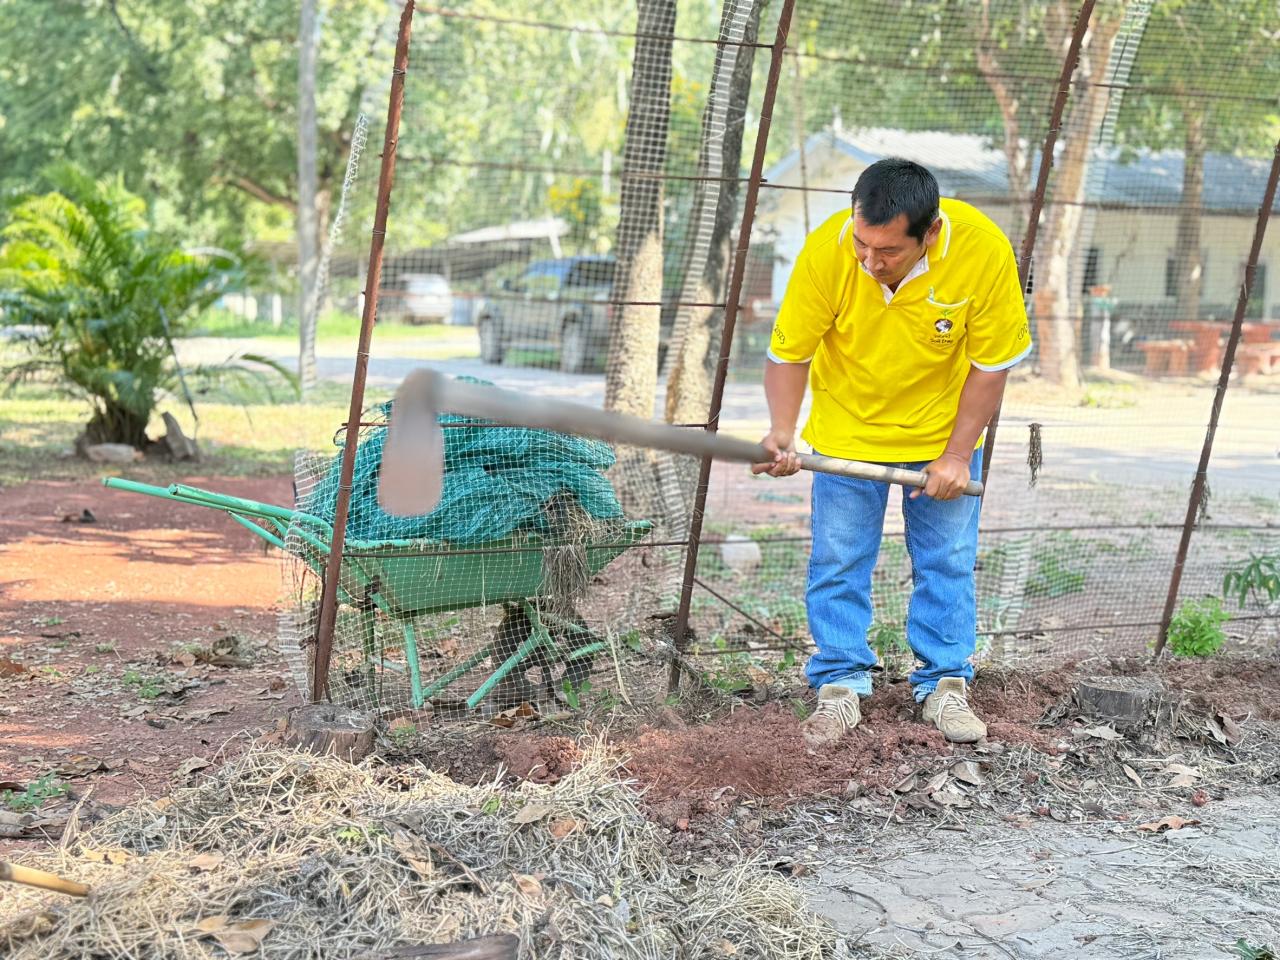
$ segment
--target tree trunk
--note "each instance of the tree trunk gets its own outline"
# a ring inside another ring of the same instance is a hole
[[[103,402],[102,407],[96,411],[86,426],[77,446],[87,446],[105,443],[127,444],[139,450],[146,450],[150,442],[147,436],[148,416],[139,416],[117,404]]]
[[[320,27],[317,12],[317,0],[301,0],[299,27],[298,108],[298,204],[297,213],[299,284],[299,367],[300,385],[304,396],[315,387],[317,380],[315,348],[318,305],[316,286],[319,263],[319,226],[316,200],[318,187],[317,165],[316,65]]]
[[[683,288],[679,297],[681,304],[721,302],[727,287],[739,202],[740,184],[735,178],[740,169],[746,110],[751,86],[755,47],[741,45],[756,43],[761,14],[767,0],[725,0],[720,47],[703,118],[700,155],[700,175],[706,178],[696,185],[691,216],[692,231],[686,251]],[[719,308],[680,306],[666,360],[669,371],[665,402],[665,418],[670,423],[700,423],[708,416],[715,371],[721,347],[723,311]]]
[[[1016,249],[1026,229],[1031,186],[1031,171],[1027,150],[1022,138],[1020,115],[1021,102],[995,52],[1000,47],[993,36],[989,15],[989,0],[983,0],[981,17],[977,21],[978,37],[974,47],[978,69],[996,101],[1002,117],[1004,135],[1003,148],[1007,165],[1011,223],[1009,236]]]
[[[614,307],[610,324],[609,353],[606,367],[605,408],[651,419],[656,395],[663,273],[663,183],[670,110],[671,56],[676,10],[675,0],[638,0],[638,18],[628,116],[626,121],[619,223],[615,248],[617,267],[613,299],[620,304]]]
[[[1088,166],[1107,100],[1108,89],[1092,83],[1104,72],[1122,18],[1114,15],[1104,21],[1096,12],[1081,49],[1072,104],[1064,125],[1061,153],[1056,162],[1051,197],[1046,207],[1035,260],[1033,300],[1039,346],[1041,375],[1056,384],[1074,387],[1080,383],[1080,361],[1076,331],[1082,317],[1077,272],[1072,268],[1079,255],[1079,239],[1084,211]],[[1051,49],[1058,53],[1067,49],[1073,21],[1064,2],[1055,5],[1057,30],[1046,30]]]
[[[1174,254],[1178,319],[1198,320],[1202,295],[1203,269],[1201,246],[1201,224],[1204,180],[1205,124],[1204,103],[1187,100],[1182,104],[1185,127],[1183,183]]]

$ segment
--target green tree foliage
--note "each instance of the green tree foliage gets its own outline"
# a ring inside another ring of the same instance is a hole
[[[297,57],[297,4],[288,0],[85,0],[81,2],[0,0],[0,184],[11,193],[34,189],[41,170],[53,161],[73,160],[94,176],[120,172],[127,188],[148,199],[152,216],[164,227],[180,223],[203,240],[233,245],[267,232],[286,237],[296,203]],[[368,81],[391,62],[385,27],[390,9],[386,0],[327,0],[319,62],[319,172],[322,220],[334,185],[343,175],[351,131]]]
[[[54,374],[55,382],[87,400],[93,410],[83,436],[86,443],[117,442],[145,448],[148,422],[162,397],[180,388],[180,373],[173,355],[173,340],[201,310],[214,302],[235,281],[235,265],[226,254],[187,254],[147,227],[145,202],[124,189],[118,178],[96,181],[73,167],[59,167],[50,176],[58,189],[19,201],[0,237],[0,307],[5,324],[30,328],[22,341],[29,349],[29,357],[9,367],[4,378],[11,384],[31,377]],[[234,364],[192,372],[199,379],[264,379],[269,368],[288,378],[279,367],[261,358],[248,356],[241,359],[255,365]]]

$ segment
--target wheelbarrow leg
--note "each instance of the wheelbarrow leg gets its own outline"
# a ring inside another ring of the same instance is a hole
[[[467,700],[467,706],[473,710],[498,683],[540,646],[546,646],[554,650],[554,642],[543,625],[535,607],[527,601],[523,601],[525,612],[531,622],[532,628],[529,636],[485,682]]]
[[[460,664],[433,682],[422,691],[423,702],[433,697],[444,689],[455,680],[470,671],[479,663],[492,653],[492,644],[487,644]]]
[[[378,678],[377,664],[379,659],[377,655],[376,642],[376,622],[374,608],[370,605],[362,605],[357,611],[361,639],[365,663],[366,678],[370,691],[375,691]]]
[[[409,671],[411,690],[411,701],[414,708],[419,710],[424,704],[426,699],[422,686],[419,659],[415,633],[412,623],[406,619],[403,624],[406,657]]]

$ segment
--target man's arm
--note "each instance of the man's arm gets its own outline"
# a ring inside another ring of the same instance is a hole
[[[764,388],[770,413],[771,428],[761,443],[773,456],[773,461],[751,466],[754,474],[766,473],[779,477],[796,473],[799,469],[794,446],[796,426],[808,379],[810,362],[794,363],[780,363],[766,358],[764,376]]]
[[[944,452],[926,468],[928,479],[925,489],[911,492],[911,498],[918,497],[922,492],[934,499],[945,500],[959,498],[970,479],[970,464],[977,441],[993,416],[1001,401],[1008,375],[1007,369],[993,372],[971,367],[960,396],[956,421]]]

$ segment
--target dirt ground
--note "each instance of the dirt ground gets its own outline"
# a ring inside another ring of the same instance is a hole
[[[972,699],[991,727],[986,743],[954,747],[918,721],[907,684],[886,679],[865,707],[861,728],[838,747],[814,751],[805,747],[796,723],[812,702],[793,672],[773,677],[762,704],[724,694],[665,705],[652,701],[584,717],[510,717],[487,723],[429,720],[409,737],[383,740],[388,760],[418,762],[473,784],[496,776],[552,782],[574,768],[584,737],[610,741],[678,855],[693,865],[754,852],[809,886],[815,905],[870,956],[1042,956],[1051,950],[1073,956],[1216,956],[1228,936],[1275,937],[1280,866],[1254,861],[1252,821],[1274,807],[1280,776],[1280,661],[1219,658],[1201,661],[1106,660],[979,672]],[[252,535],[217,513],[80,484],[35,483],[0,492],[0,788],[12,798],[42,782],[61,784],[67,792],[37,798],[25,838],[0,839],[0,851],[32,850],[57,837],[71,813],[89,819],[141,796],[161,794],[271,731],[299,695],[274,640],[280,564]],[[1117,930],[1115,877],[1127,876],[1156,896],[1159,870],[1177,872],[1179,896],[1206,898],[1244,919],[1213,929],[1211,909],[1197,913],[1196,950],[1179,952],[1174,928],[1138,918],[1135,930]],[[1128,732],[1082,716],[1071,695],[1080,677],[1124,676],[1158,690],[1156,712]],[[289,478],[191,478],[191,483],[257,499],[290,502]],[[989,913],[937,905],[931,885],[950,870],[952,887],[992,901]],[[925,845],[950,851],[955,870],[919,868]],[[1063,902],[1075,911],[1068,940],[1044,938],[1062,922]],[[1010,862],[1025,873],[1053,863],[1061,870],[1011,881]]]
[[[236,734],[265,730],[298,696],[274,647],[281,568],[249,532],[214,512],[107,489],[95,483],[47,483],[0,489],[0,780],[27,785],[52,772],[79,796],[92,789],[94,801],[111,804],[167,790],[177,767],[193,758],[210,759]],[[290,502],[290,479],[192,478],[189,482],[252,498]]]

